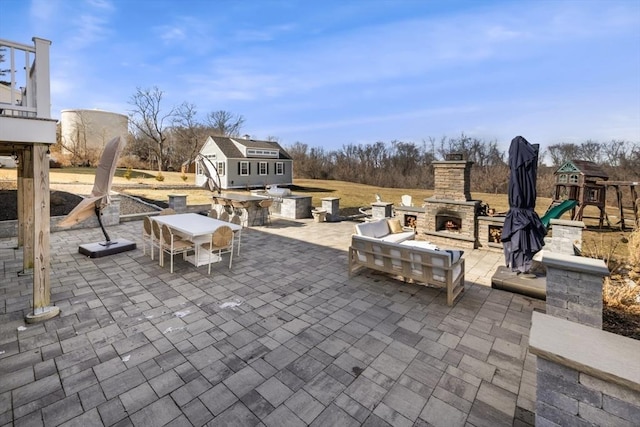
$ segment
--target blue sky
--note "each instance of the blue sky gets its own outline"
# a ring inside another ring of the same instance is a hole
[[[608,141],[615,138],[640,143],[640,0],[572,1],[503,1],[345,0],[339,1],[209,0],[0,0],[0,38],[29,43],[33,35],[51,40],[52,115],[57,118],[63,108],[97,108],[126,114],[131,108],[128,102],[137,89],[157,86],[165,92],[165,108],[187,101],[196,105],[201,114],[224,109],[246,117],[244,132],[258,139],[276,135],[284,146],[299,142],[334,150],[344,145],[399,140],[418,143],[429,138],[456,137],[462,133],[488,141],[497,141],[504,150],[517,134],[543,146],[559,142]]]

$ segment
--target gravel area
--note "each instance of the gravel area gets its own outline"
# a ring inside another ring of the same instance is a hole
[[[168,207],[168,203],[138,198],[134,198],[130,196],[120,194],[120,214],[123,215],[136,214],[152,212]]]

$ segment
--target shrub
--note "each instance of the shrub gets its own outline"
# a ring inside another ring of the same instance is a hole
[[[181,176],[181,178],[185,183],[188,179],[188,176],[187,175],[183,173]]]
[[[600,259],[605,262],[607,267],[612,274],[616,273],[625,264],[625,260],[620,258],[616,257],[615,253],[617,248],[620,243],[627,243],[627,238],[623,236],[617,241],[610,241],[605,240],[605,236],[601,234],[600,240],[594,239],[584,240],[582,247],[582,255],[596,259]]]
[[[132,177],[132,168],[130,167],[129,166],[123,175],[123,176],[125,179],[130,180]]]
[[[160,182],[164,181],[165,177],[164,176],[161,172],[158,172],[158,173],[155,177],[156,180]]]

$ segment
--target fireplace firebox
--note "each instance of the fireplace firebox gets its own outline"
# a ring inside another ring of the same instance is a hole
[[[462,219],[456,215],[450,214],[437,214],[436,217],[436,231],[460,232],[462,226]]]
[[[404,214],[404,226],[406,227],[410,227],[414,229],[416,229],[418,224],[417,223],[418,215]]]

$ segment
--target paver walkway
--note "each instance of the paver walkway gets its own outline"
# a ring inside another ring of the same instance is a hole
[[[490,278],[502,254],[467,250],[467,291],[454,307],[446,307],[445,295],[439,290],[402,282],[368,271],[348,279],[346,250],[354,223],[315,223],[310,220],[288,221],[275,219],[273,226],[244,230],[241,253],[230,272],[224,263],[215,265],[211,276],[176,257],[174,275],[143,254],[141,249],[105,258],[89,259],[77,253],[78,244],[102,240],[99,228],[52,233],[52,302],[61,308],[61,317],[29,326],[23,322],[31,302],[31,277],[18,277],[22,251],[14,250],[15,239],[0,239],[0,426],[109,425],[159,426],[164,425],[365,426],[458,425],[488,426],[533,424],[535,393],[535,358],[526,351],[532,310],[544,308],[540,301],[489,288]],[[110,227],[112,239],[119,236],[140,242],[141,220]]]

